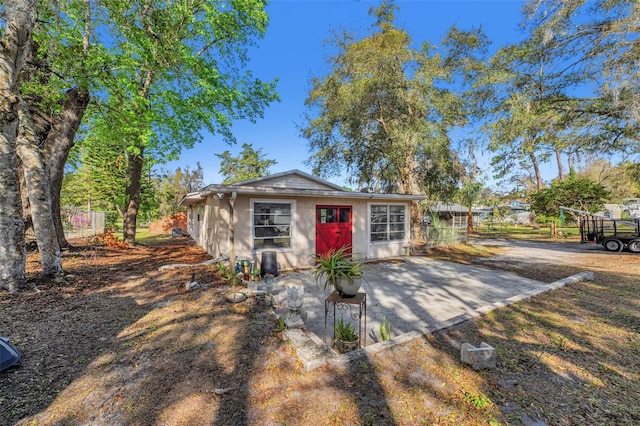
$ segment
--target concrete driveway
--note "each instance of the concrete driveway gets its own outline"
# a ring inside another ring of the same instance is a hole
[[[493,309],[551,289],[553,285],[521,277],[509,272],[439,261],[424,257],[415,256],[403,258],[396,262],[389,262],[365,264],[364,275],[369,284],[364,284],[361,290],[367,293],[367,346],[375,342],[370,335],[379,336],[379,326],[385,316],[390,324],[393,337],[413,331],[423,334],[457,323]],[[317,288],[310,271],[284,273],[277,281],[276,298],[286,283],[296,281],[304,285],[305,327],[319,337],[323,337],[325,323],[324,302],[329,293]],[[286,300],[283,308],[279,313],[286,313]],[[330,329],[328,335],[333,336]]]

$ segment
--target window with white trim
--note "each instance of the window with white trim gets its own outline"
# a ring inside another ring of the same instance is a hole
[[[277,248],[291,248],[291,237],[293,202],[283,202],[253,201],[253,249],[257,250]]]
[[[393,241],[404,240],[406,231],[405,223],[406,205],[391,204],[389,205],[371,204],[370,229],[370,237],[372,242]]]

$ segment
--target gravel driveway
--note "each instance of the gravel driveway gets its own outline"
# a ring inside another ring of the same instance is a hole
[[[505,248],[503,252],[489,258],[477,260],[477,263],[485,262],[498,261],[529,264],[547,264],[552,263],[573,264],[579,258],[590,252],[597,251],[605,251],[601,245],[597,244],[566,242],[544,242],[513,240],[499,239],[479,239],[472,242],[475,244],[490,247],[500,247]]]

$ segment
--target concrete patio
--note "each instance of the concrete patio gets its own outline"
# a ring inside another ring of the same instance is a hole
[[[435,260],[425,257],[416,256],[400,258],[383,262],[365,264],[364,273],[367,281],[360,290],[367,294],[366,313],[367,350],[376,350],[372,336],[379,337],[379,326],[385,316],[390,324],[394,342],[410,340],[445,327],[453,325],[494,309],[564,285],[564,281],[550,284],[521,277],[513,273]],[[329,320],[327,342],[322,342],[325,326],[325,300],[330,292],[317,287],[309,271],[285,272],[277,280],[274,290],[274,299],[282,301],[282,306],[276,313],[286,316],[287,308],[283,292],[286,284],[296,282],[304,286],[304,327],[307,332],[304,336],[297,331],[288,334],[292,340],[306,340],[310,338],[316,346],[328,345],[333,334]],[[324,347],[317,350],[331,357]],[[571,280],[589,279],[583,276]],[[303,345],[312,343],[297,342]],[[386,346],[393,343],[384,342]]]

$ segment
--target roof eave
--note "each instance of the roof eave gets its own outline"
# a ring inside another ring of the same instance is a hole
[[[345,191],[331,191],[307,189],[294,189],[263,187],[240,187],[225,185],[209,186],[206,192],[201,193],[200,197],[205,198],[210,195],[222,193],[230,193],[234,192],[240,195],[258,195],[263,196],[267,195],[276,196],[305,197],[357,199],[381,199],[411,201],[424,199],[426,196],[421,194],[417,195],[393,194],[368,193]]]

